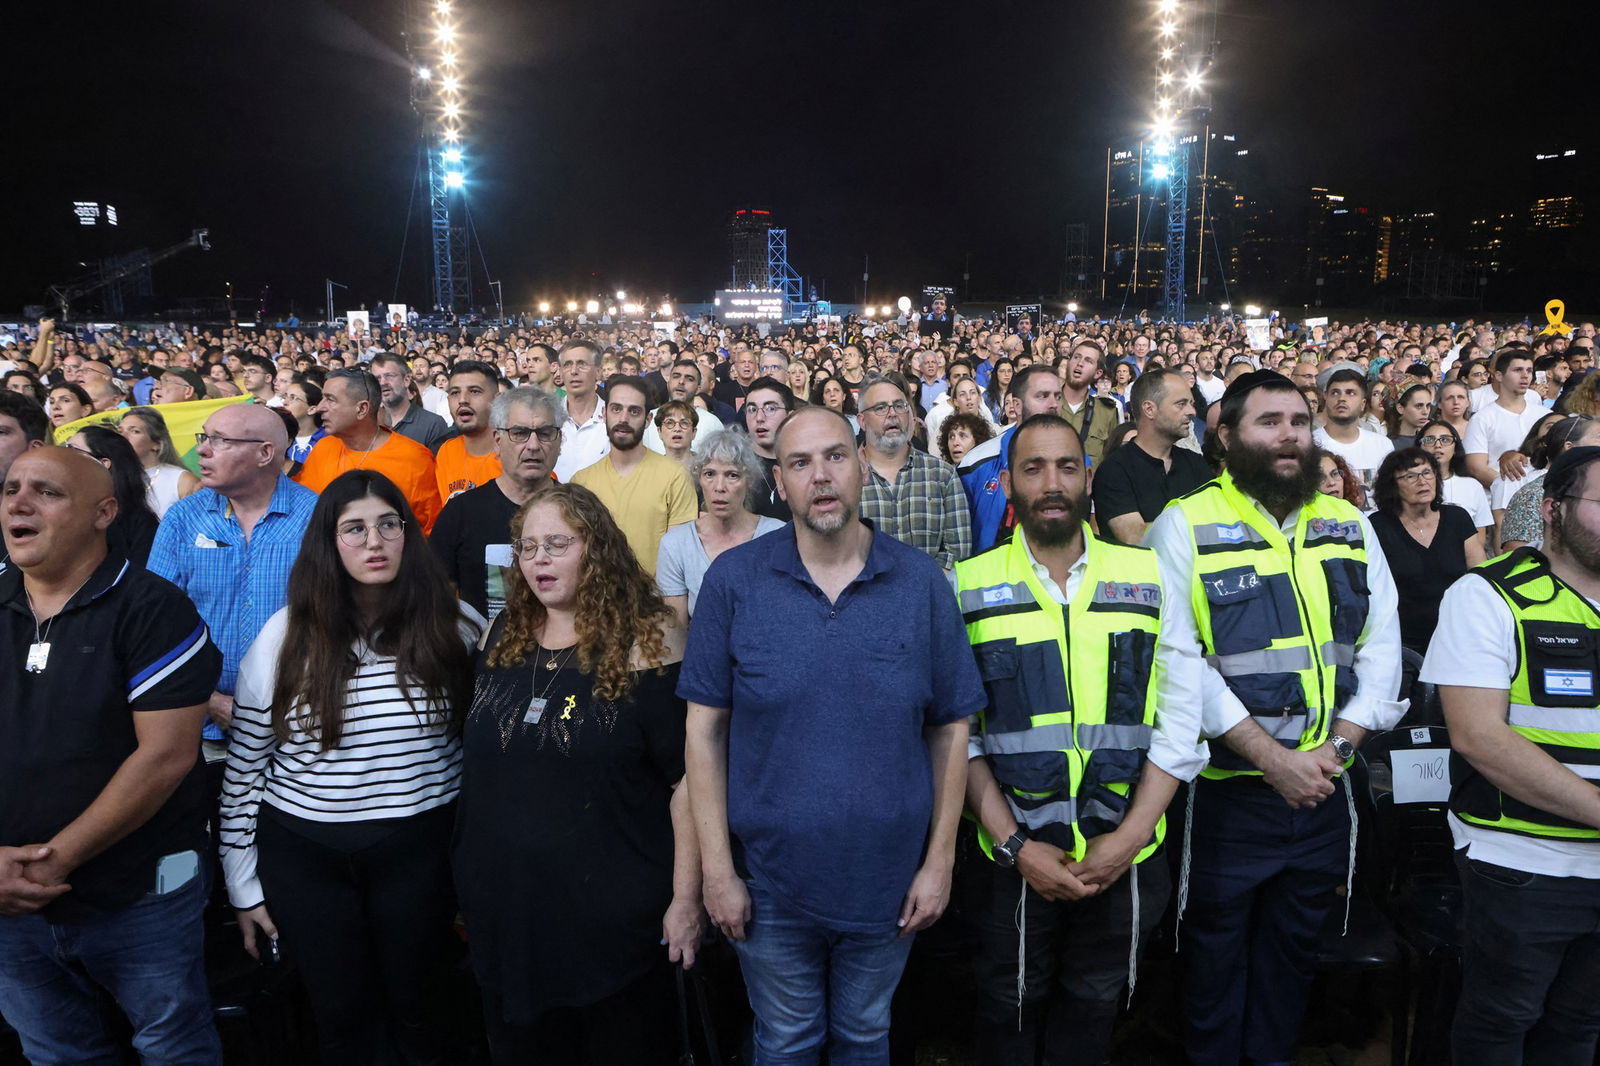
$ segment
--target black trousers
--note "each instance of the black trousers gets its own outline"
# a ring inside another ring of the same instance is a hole
[[[679,1037],[674,976],[663,949],[660,964],[614,995],[587,1006],[550,1009],[531,1026],[505,1022],[502,1002],[492,989],[483,988],[485,1019],[493,1066],[671,1066],[679,1061]]]
[[[460,1062],[439,1012],[447,1000],[441,989],[451,956],[455,905],[449,861],[454,809],[451,804],[405,819],[380,839],[364,847],[340,847],[299,834],[264,806],[257,828],[259,874],[285,959],[295,962],[309,993],[324,1066],[402,1063],[412,1066]]]
[[[1180,926],[1185,1047],[1195,1066],[1237,1066],[1242,1059],[1261,1064],[1291,1062],[1314,977],[1316,955],[1323,926],[1347,873],[1350,823],[1344,780],[1330,798],[1310,810],[1294,810],[1257,776],[1220,780],[1198,779],[1193,783],[1194,813],[1190,842],[1191,870],[1189,902]]]
[[[1133,932],[1133,891],[1138,891],[1140,952],[1156,927],[1170,897],[1170,876],[1164,856],[1157,854],[1098,895],[1072,902],[1050,902],[1030,888],[1018,872],[990,862],[989,880],[972,912],[977,940],[974,968],[978,994],[977,1041],[979,1062],[985,1066],[1099,1066],[1105,1061],[1121,995],[1127,984]],[[1023,955],[1024,988],[1018,992],[1019,940]]]
[[[1590,1066],[1595,1062],[1600,1016],[1600,880],[1538,875],[1464,858],[1458,853],[1464,893],[1463,982],[1452,1035],[1455,1062],[1475,1066]]]

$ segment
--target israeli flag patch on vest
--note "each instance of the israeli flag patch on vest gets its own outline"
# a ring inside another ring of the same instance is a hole
[[[1003,585],[985,588],[981,590],[982,602],[987,606],[991,606],[1010,603],[1014,602],[1015,596],[1013,588],[1008,585]]]
[[[1242,523],[1235,523],[1230,525],[1216,525],[1216,534],[1220,541],[1238,543],[1243,542],[1245,538],[1245,531]]]
[[[1575,696],[1593,697],[1594,693],[1593,672],[1586,670],[1571,670],[1547,668],[1543,670],[1544,686],[1547,693]]]

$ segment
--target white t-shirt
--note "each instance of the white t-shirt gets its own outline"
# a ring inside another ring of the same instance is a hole
[[[1494,524],[1492,511],[1488,497],[1483,488],[1473,477],[1458,475],[1446,479],[1443,484],[1442,499],[1444,503],[1457,505],[1468,511],[1472,515],[1474,526],[1487,527]]]
[[[1525,394],[1523,412],[1513,412],[1496,403],[1491,403],[1476,411],[1468,423],[1462,445],[1464,454],[1485,454],[1491,468],[1497,467],[1502,453],[1518,449],[1531,428],[1550,412],[1538,400],[1537,394]]]
[[[1536,476],[1541,473],[1529,467],[1522,478],[1510,479],[1498,476],[1492,482],[1489,491],[1490,506],[1494,510],[1505,510],[1508,506],[1511,498],[1532,476]]]
[[[1503,599],[1485,579],[1470,573],[1458,579],[1443,595],[1438,620],[1420,675],[1422,681],[1435,684],[1507,691],[1518,664],[1513,615]],[[1556,840],[1514,834],[1473,826],[1451,814],[1449,822],[1457,849],[1465,848],[1469,858],[1527,872],[1551,876],[1600,879],[1600,843]]]
[[[1494,403],[1496,396],[1493,384],[1489,383],[1469,390],[1469,412],[1475,414],[1484,407]]]
[[[1209,380],[1197,376],[1196,385],[1202,396],[1208,404],[1216,403],[1223,395],[1226,390],[1226,384],[1220,376],[1214,374]]]
[[[1357,440],[1347,444],[1332,438],[1324,427],[1316,430],[1313,435],[1313,440],[1316,445],[1343,458],[1370,495],[1376,471],[1385,459],[1394,449],[1393,444],[1387,437],[1364,428],[1359,428]]]

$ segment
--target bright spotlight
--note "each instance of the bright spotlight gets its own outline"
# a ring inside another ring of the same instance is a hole
[[[1187,85],[1191,90],[1200,88],[1202,80],[1201,72],[1197,71],[1193,71],[1188,74],[1187,79]]]
[[[441,64],[448,67],[452,67],[456,66],[458,59],[457,54],[452,51],[445,51],[440,58]]]
[[[1250,304],[1245,306],[1244,311],[1246,315],[1253,317],[1259,317],[1261,313],[1261,308],[1257,305]]]
[[[876,313],[876,309],[871,306],[867,306],[864,310],[864,316],[868,318],[874,317]]]
[[[595,314],[599,312],[599,303],[595,300],[588,300],[585,305],[585,312],[589,314]]]
[[[1067,310],[1069,313],[1076,314],[1078,310],[1078,304],[1075,302],[1069,302],[1067,305]]]
[[[442,134],[443,138],[446,142],[455,142],[460,139],[460,135],[459,131],[453,128],[446,128]]]
[[[884,317],[887,317],[891,315],[893,310],[889,305],[883,305],[879,310]]]
[[[1231,304],[1226,302],[1220,304],[1220,310],[1225,313],[1231,311]]]
[[[661,315],[670,316],[674,313],[670,303],[663,303],[660,307],[659,312]]]
[[[1170,176],[1170,169],[1168,165],[1164,163],[1158,163],[1152,169],[1151,175],[1153,179],[1158,181],[1165,180]]]
[[[459,117],[460,111],[459,105],[453,103],[446,103],[443,107],[443,113],[446,118],[455,118]]]
[[[447,44],[453,42],[455,35],[455,28],[451,25],[447,23],[440,25],[437,29],[436,34],[440,42]]]
[[[432,78],[432,71],[427,67],[423,66],[416,69],[416,78],[421,81],[427,82]]]
[[[447,163],[458,164],[462,162],[463,156],[461,149],[452,147],[447,149],[443,152],[443,158]]]
[[[625,291],[619,289],[616,293],[616,298],[619,302],[625,300],[627,295]]]
[[[1171,13],[1177,8],[1177,0],[1159,0],[1158,8],[1161,13]]]
[[[455,77],[452,76],[443,78],[441,85],[442,91],[448,93],[456,93],[459,89],[459,79]]]
[[[1161,58],[1164,60],[1169,60],[1173,57],[1174,51],[1172,48],[1164,48],[1161,52]]]
[[[541,315],[548,314],[551,309],[551,304],[547,301],[543,301],[538,304],[538,310]]]
[[[464,176],[462,172],[458,171],[448,171],[445,176],[445,183],[447,187],[454,189],[462,188],[464,184]]]
[[[566,310],[570,313],[574,313],[578,311],[579,305],[577,301],[568,301],[566,304]]]
[[[616,312],[616,306],[607,306],[606,311],[607,316],[615,316]]]
[[[1162,85],[1168,85],[1173,81],[1173,75],[1169,72],[1162,72],[1159,77],[1159,83]]]
[[[436,11],[439,16],[444,17],[450,15],[450,5],[448,0],[438,0],[436,7]]]
[[[1176,28],[1175,23],[1168,21],[1162,23],[1159,30],[1160,35],[1165,36],[1169,36],[1175,32]]]

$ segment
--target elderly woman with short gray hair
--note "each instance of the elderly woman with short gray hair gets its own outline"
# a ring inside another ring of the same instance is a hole
[[[669,529],[660,542],[656,573],[659,590],[681,625],[686,626],[693,612],[701,583],[712,561],[723,552],[783,526],[783,521],[753,513],[749,506],[752,493],[764,485],[763,469],[747,434],[727,428],[709,436],[693,454],[688,468],[703,500],[703,510],[697,519]]]

